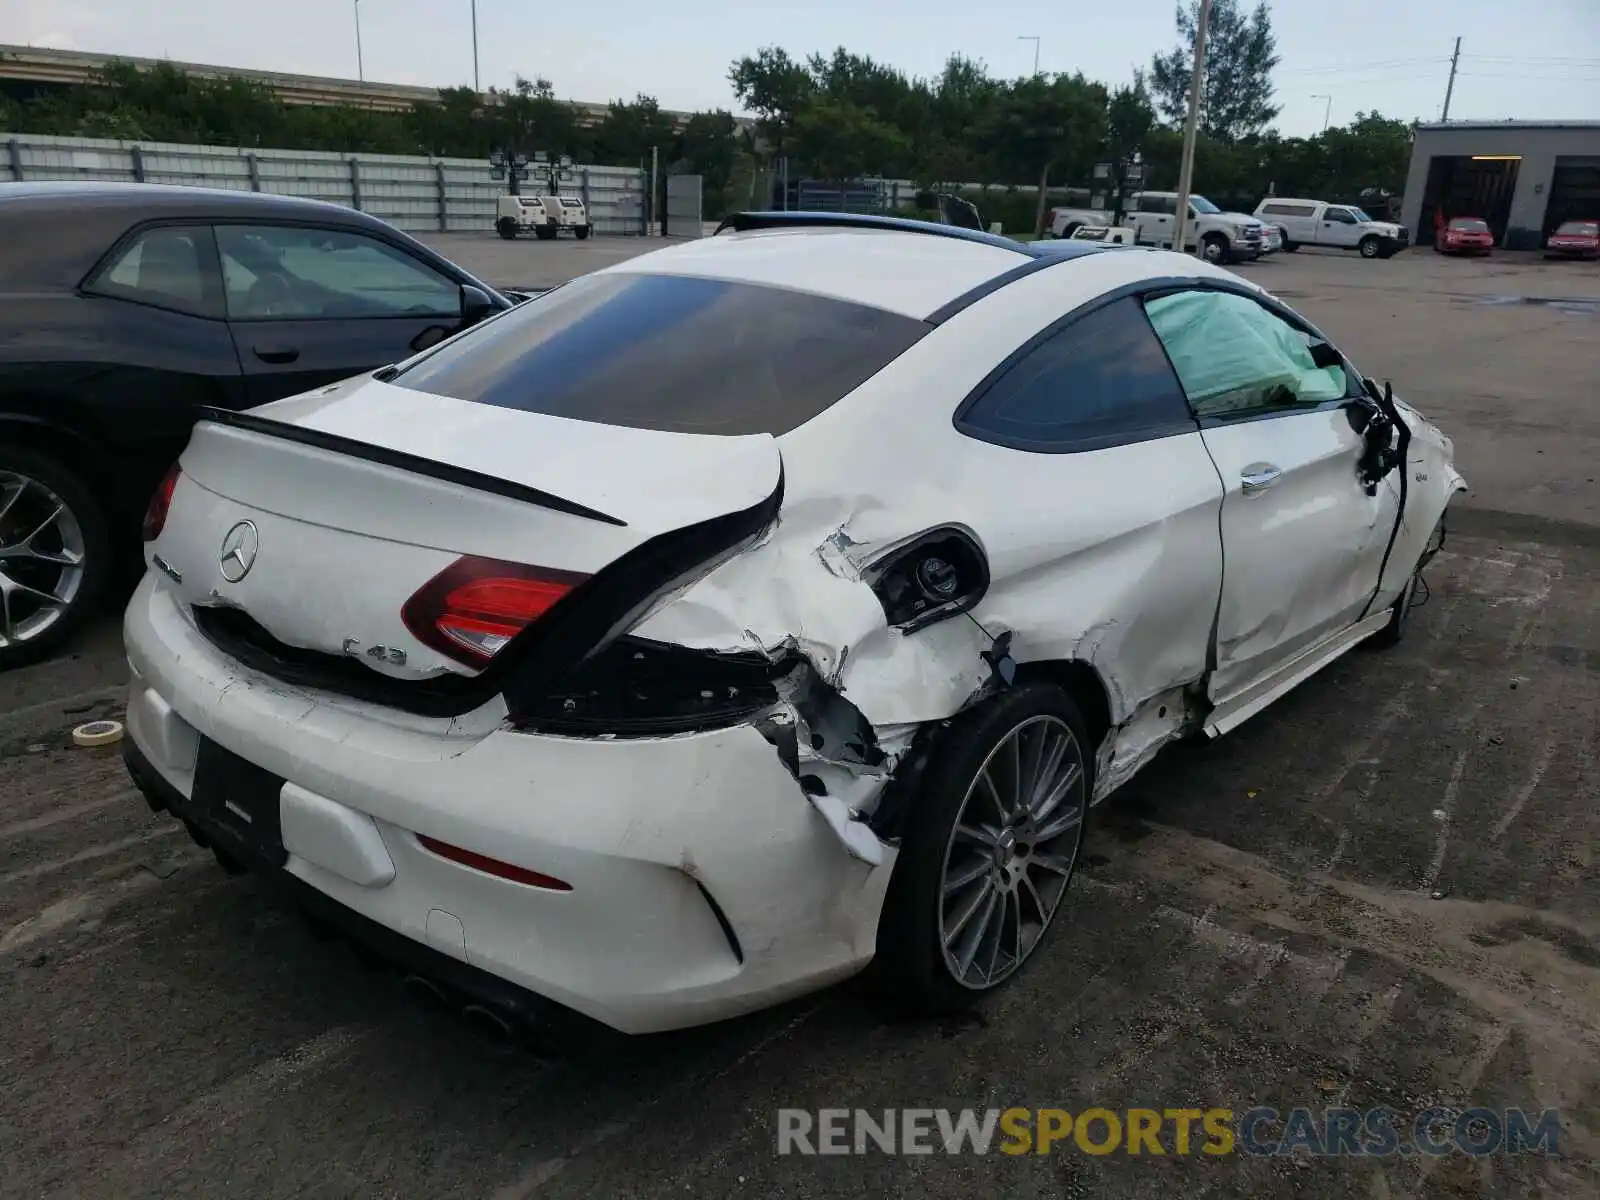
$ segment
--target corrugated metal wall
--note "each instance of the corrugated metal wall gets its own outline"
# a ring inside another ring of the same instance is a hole
[[[0,181],[104,180],[228,188],[310,197],[363,210],[410,232],[492,230],[496,202],[505,185],[489,179],[487,162],[483,160],[382,155],[346,155],[329,152],[270,150],[0,133]],[[584,199],[597,234],[638,234],[643,232],[645,176],[641,169],[578,165],[566,190]]]

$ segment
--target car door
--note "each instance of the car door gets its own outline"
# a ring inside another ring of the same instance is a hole
[[[1329,206],[1324,212],[1318,224],[1317,240],[1319,244],[1340,248],[1353,248],[1359,240],[1360,234],[1356,219],[1348,209]]]
[[[1139,242],[1161,246],[1169,245],[1174,234],[1175,215],[1175,202],[1171,197],[1143,196],[1139,200],[1140,210],[1136,218],[1136,225]]]
[[[253,406],[307,390],[398,361],[458,330],[463,324],[461,283],[400,247],[378,237],[350,229],[296,224],[218,224],[215,229],[230,328],[245,376],[249,401]]]
[[[1319,369],[1312,358],[1313,331],[1262,301],[1232,290],[1181,289],[1145,298],[1147,313],[1179,376],[1225,490],[1221,513],[1224,576],[1210,694],[1221,704],[1361,618],[1377,589],[1383,560],[1398,514],[1398,484],[1392,474],[1369,495],[1357,468],[1366,445],[1358,428],[1368,410],[1360,396],[1360,377],[1344,363]]]
[[[238,409],[246,402],[240,366],[224,317],[222,285],[211,229],[204,223],[155,222],[136,226],[119,238],[74,296],[43,294],[32,299],[24,345],[39,364],[52,364],[17,390],[35,399],[38,417],[47,424],[64,425],[103,449],[107,474],[95,481],[134,501],[116,513],[119,532],[135,523],[152,488],[180,453],[202,405]]]

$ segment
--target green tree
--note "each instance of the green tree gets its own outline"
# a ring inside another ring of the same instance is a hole
[[[812,101],[816,87],[811,74],[804,65],[796,62],[781,48],[765,47],[733,64],[728,77],[735,95],[748,110],[757,114],[757,133],[771,157],[781,157],[788,152],[794,124],[799,113]]]
[[[671,118],[662,112],[655,98],[639,93],[633,102],[613,101],[594,134],[596,157],[609,164],[633,166],[649,162],[652,146],[670,164],[676,139]]]
[[[999,168],[1013,179],[1037,179],[1038,190],[1034,233],[1043,234],[1050,178],[1069,179],[1085,177],[1105,139],[1107,95],[1103,85],[1089,81],[1080,73],[1074,75],[1034,76],[1015,82],[1002,94],[984,135]]]
[[[1279,62],[1267,4],[1261,0],[1247,16],[1237,0],[1213,0],[1208,23],[1201,101],[1200,127],[1208,136],[1224,143],[1260,134],[1278,114],[1270,73]],[[1160,113],[1171,125],[1182,126],[1187,114],[1200,0],[1190,0],[1174,12],[1180,44],[1168,53],[1154,56],[1150,70],[1150,85]]]
[[[692,114],[678,138],[674,157],[687,173],[700,174],[702,181],[703,207],[707,213],[720,213],[727,206],[727,195],[740,151],[740,130],[732,115],[722,110]]]
[[[809,104],[796,115],[791,131],[792,153],[803,161],[816,176],[830,180],[848,180],[882,173],[885,163],[909,158],[909,141],[900,129],[879,117],[875,111],[847,100],[828,97]]]

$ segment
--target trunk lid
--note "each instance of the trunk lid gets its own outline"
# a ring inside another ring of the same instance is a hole
[[[773,437],[694,434],[620,427],[485,405],[412,391],[365,377],[240,414],[219,414],[198,424],[181,461],[182,470],[165,528],[150,548],[169,584],[198,613],[200,627],[229,650],[224,634],[253,640],[256,650],[300,660],[347,659],[399,681],[478,673],[416,637],[401,614],[409,599],[464,555],[531,566],[574,581],[591,576],[657,536],[758,506],[780,486],[781,459]]]

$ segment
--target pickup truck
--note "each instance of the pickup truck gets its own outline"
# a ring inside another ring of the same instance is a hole
[[[1268,252],[1265,225],[1250,215],[1222,211],[1203,196],[1191,194],[1184,249],[1198,249],[1206,260],[1217,263],[1257,259]],[[1135,229],[1137,244],[1171,248],[1176,220],[1176,194],[1171,192],[1142,192],[1131,196],[1123,224]],[[1104,209],[1057,208],[1052,210],[1050,232],[1054,237],[1071,237],[1080,226],[1110,226],[1113,213]]]
[[[1305,244],[1358,251],[1363,258],[1388,258],[1409,244],[1409,236],[1402,225],[1374,220],[1361,209],[1352,205],[1337,205],[1313,200],[1272,197],[1264,200],[1258,205],[1255,216],[1281,230],[1284,250],[1293,252]]]

